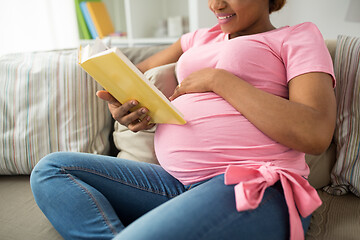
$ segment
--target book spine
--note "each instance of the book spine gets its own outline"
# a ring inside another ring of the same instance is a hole
[[[91,39],[91,36],[87,26],[83,15],[81,10],[80,5],[81,0],[75,0],[75,6],[76,14],[79,30],[79,34],[81,39]]]
[[[98,37],[98,34],[95,27],[90,15],[89,10],[88,10],[86,2],[84,1],[85,2],[81,2],[80,5],[81,11],[83,15],[88,28],[91,36],[94,39]]]
[[[106,7],[105,3],[101,2],[89,2],[88,1],[87,6],[88,11],[93,23],[99,37],[102,38],[107,36],[110,34],[114,33],[114,29],[111,18],[110,17]]]

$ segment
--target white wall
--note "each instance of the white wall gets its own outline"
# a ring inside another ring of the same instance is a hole
[[[0,0],[0,55],[5,53],[31,51],[35,51],[77,47],[79,44],[79,38],[76,20],[75,9],[73,0],[10,0]]]
[[[319,28],[325,39],[335,39],[340,34],[355,36],[360,36],[360,0],[287,0],[285,7],[281,10],[272,14],[271,17],[273,24],[277,27],[288,25],[293,25],[307,21],[314,22]],[[199,9],[201,17],[200,27],[211,26],[216,23],[215,16],[206,12],[210,12],[207,7],[207,0],[199,0]]]
[[[216,23],[217,25],[217,20],[215,16],[212,11],[208,8],[208,1],[206,0],[198,0],[198,14],[199,16],[198,21],[198,25],[200,28],[205,27],[210,27],[215,25]],[[188,0],[191,1],[193,0]]]
[[[103,1],[106,5],[108,11],[113,22],[114,28],[115,28],[115,32],[126,32],[125,10],[124,5],[124,0],[103,0]]]
[[[271,18],[273,23],[277,28],[286,25],[294,25],[303,22],[309,21],[315,23],[322,33],[325,39],[336,39],[337,35],[341,34],[360,37],[360,0],[288,0],[284,8],[278,12],[272,13]]]
[[[78,46],[78,35],[75,12],[72,0],[0,0],[0,55],[7,52],[13,52],[37,50],[45,50],[57,48],[66,48]],[[319,28],[325,39],[335,39],[338,34],[342,34],[360,37],[360,0],[287,0],[286,6],[280,11],[272,14],[271,18],[276,27],[280,27],[286,25],[292,25],[303,22],[308,21],[314,22]],[[199,3],[199,21],[198,26],[203,27],[208,27],[216,24],[216,19],[207,7],[207,0],[197,0]],[[116,1],[119,11],[120,25],[116,25],[117,30],[125,31],[125,25],[121,18],[121,13],[125,10],[120,8],[125,0],[104,0],[107,1]],[[156,11],[153,5],[150,11]],[[169,0],[161,0],[169,3],[171,5]],[[188,6],[184,2],[183,7]]]

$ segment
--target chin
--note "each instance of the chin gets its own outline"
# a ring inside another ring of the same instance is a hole
[[[221,26],[222,33],[223,32],[226,34],[230,34],[233,32],[231,31],[225,27]]]

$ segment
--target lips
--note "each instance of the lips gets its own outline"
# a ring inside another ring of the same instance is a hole
[[[216,14],[216,16],[218,19],[219,24],[224,24],[230,21],[236,14]]]

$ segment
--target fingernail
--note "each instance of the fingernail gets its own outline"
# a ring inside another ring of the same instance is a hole
[[[147,109],[143,109],[145,108],[141,109],[141,111],[143,114],[147,113]]]

